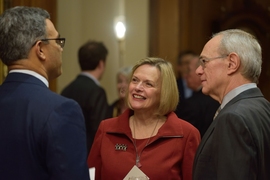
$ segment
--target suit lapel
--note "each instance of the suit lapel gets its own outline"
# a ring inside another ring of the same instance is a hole
[[[195,158],[195,162],[197,162],[197,159],[201,152],[205,144],[213,132],[215,128],[216,124],[216,121],[213,121],[209,127],[204,135],[198,148],[197,151]]]
[[[258,97],[263,96],[261,92],[258,88],[254,88],[247,90],[241,93],[234,98],[230,101],[224,107],[220,112],[214,121],[213,121],[203,137],[201,142],[197,150],[197,152],[195,158],[195,165],[198,157],[202,151],[203,148],[209,138],[212,134],[215,128],[217,122],[219,118],[218,117],[224,113],[222,112],[226,112],[226,108],[230,106],[236,102],[242,99],[247,98]]]

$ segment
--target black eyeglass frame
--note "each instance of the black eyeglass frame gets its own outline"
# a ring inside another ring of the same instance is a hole
[[[40,41],[46,41],[51,40],[55,40],[57,44],[58,44],[62,47],[60,48],[63,48],[65,44],[65,40],[67,39],[63,38],[47,38],[45,39],[40,39]]]

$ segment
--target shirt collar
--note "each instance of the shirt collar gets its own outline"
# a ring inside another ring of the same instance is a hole
[[[100,82],[92,75],[89,73],[85,72],[81,72],[80,75],[86,76],[93,80],[98,86],[100,86]]]
[[[49,87],[49,83],[47,79],[39,74],[35,72],[30,70],[16,69],[14,70],[10,70],[9,73],[22,73],[34,76],[35,77],[42,81],[47,87]]]
[[[242,93],[242,92],[252,88],[256,88],[257,87],[256,83],[247,83],[249,84],[245,84],[238,87],[232,90],[227,94],[225,96],[222,101],[221,105],[221,109],[230,101],[239,94]]]

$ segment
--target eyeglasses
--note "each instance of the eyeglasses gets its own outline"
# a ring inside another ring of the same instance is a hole
[[[60,48],[63,48],[65,44],[65,38],[49,38],[47,39],[42,39],[39,41],[46,41],[51,40],[55,40],[57,44],[58,44],[62,47]]]
[[[228,56],[229,55],[223,55],[225,56],[212,57],[214,58],[201,57],[199,58],[200,62],[200,64],[204,69],[206,64],[206,63],[213,60],[224,58]]]

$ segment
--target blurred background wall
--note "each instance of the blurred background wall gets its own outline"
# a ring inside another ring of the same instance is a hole
[[[63,55],[63,74],[57,79],[57,92],[60,92],[69,82],[75,78],[80,71],[77,59],[77,50],[82,44],[91,39],[91,40],[102,41],[108,49],[109,53],[106,63],[106,69],[100,84],[105,88],[109,103],[117,98],[116,85],[116,74],[118,69],[123,66],[133,65],[138,60],[148,55],[148,23],[148,10],[148,0],[125,0],[75,0],[57,0],[57,27],[62,36],[67,39]],[[123,57],[120,57],[118,38],[117,40],[114,29],[115,19],[119,16],[125,16],[126,28],[126,33],[123,46],[124,48]],[[122,61],[121,58],[125,58]]]

